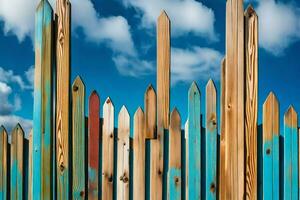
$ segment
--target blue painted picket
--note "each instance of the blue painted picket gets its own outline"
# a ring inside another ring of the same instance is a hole
[[[297,114],[292,106],[291,106],[285,114],[284,119],[284,199],[297,199],[298,197],[298,141],[297,118]]]
[[[188,151],[187,158],[188,167],[187,178],[187,193],[189,199],[201,199],[201,133],[200,114],[201,116],[200,109],[200,92],[196,83],[193,82],[188,92],[188,123],[187,150]]]

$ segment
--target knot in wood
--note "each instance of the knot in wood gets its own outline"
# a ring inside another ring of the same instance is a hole
[[[211,183],[210,187],[210,191],[214,193],[216,188],[214,183]]]

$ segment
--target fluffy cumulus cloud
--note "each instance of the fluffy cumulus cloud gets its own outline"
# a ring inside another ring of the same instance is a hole
[[[275,55],[282,55],[285,49],[289,47],[293,42],[300,40],[300,8],[290,3],[283,3],[278,1],[272,0],[261,0],[256,2],[259,4],[256,10],[258,14],[259,18],[259,38],[260,46],[269,52]]]
[[[171,63],[172,64],[171,73],[172,77],[171,78],[172,85],[181,82],[186,82],[190,83],[191,81],[199,79],[203,80],[207,80],[210,78],[219,79],[220,66],[221,60],[223,56],[219,51],[208,48],[195,47],[188,49],[172,48],[172,52]]]
[[[209,8],[204,5],[199,1],[193,0],[163,0],[165,1],[157,0],[124,0],[124,5],[128,7],[133,7],[139,12],[142,17],[142,27],[152,27],[156,24],[157,18],[162,10],[166,10],[172,22],[172,30],[174,36],[180,36],[187,33],[192,33],[198,36],[203,36],[207,37],[212,40],[216,40],[217,38],[214,28],[215,16],[213,10]]]
[[[0,124],[4,125],[9,134],[13,129],[19,123],[23,129],[26,135],[28,135],[29,134],[31,129],[32,129],[32,121],[15,115],[3,115],[5,116],[0,115]]]

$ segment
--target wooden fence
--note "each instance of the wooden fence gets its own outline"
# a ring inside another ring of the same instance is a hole
[[[88,96],[88,116],[85,116],[86,95],[84,81],[78,76],[71,87],[70,80],[70,20],[71,6],[69,0],[58,0],[55,15],[47,0],[41,0],[36,11],[35,52],[35,76],[33,130],[26,138],[22,127],[18,124],[9,136],[3,125],[0,129],[0,199],[155,199],[299,199],[299,146],[297,113],[291,106],[284,115],[284,131],[280,135],[279,103],[274,94],[270,93],[263,106],[262,125],[257,125],[258,101],[258,19],[254,10],[250,5],[244,12],[242,0],[226,0],[226,55],[221,64],[221,97],[218,102],[216,87],[211,79],[207,82],[205,94],[207,100],[201,103],[201,94],[196,83],[192,83],[187,94],[188,104],[187,112],[188,120],[181,119],[179,111],[175,108],[170,113],[170,21],[166,13],[162,12],[158,19],[157,30],[157,92],[151,85],[146,89],[144,99],[144,111],[140,106],[131,117],[124,105],[120,111],[115,111],[112,99],[108,98],[101,104],[100,97],[95,90]],[[220,103],[220,116],[217,115],[217,102]],[[205,102],[205,110],[200,109]]]

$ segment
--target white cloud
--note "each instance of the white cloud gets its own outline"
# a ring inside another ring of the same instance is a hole
[[[19,110],[21,107],[21,100],[18,95],[15,95],[14,98],[14,103],[10,103],[9,98],[9,97],[12,93],[12,89],[10,86],[5,83],[0,81],[0,103],[1,101],[0,108],[0,115],[9,115],[13,113],[15,111]]]
[[[32,90],[34,87],[34,66],[31,66],[31,68],[30,66],[26,72],[25,70],[25,74],[26,78],[30,85],[29,86]]]
[[[198,1],[192,0],[128,0],[124,0],[125,6],[130,7],[134,7],[141,14],[142,18],[142,26],[145,27],[153,26],[156,24],[157,18],[162,10],[166,10],[171,20],[172,30],[175,36],[180,36],[187,33],[192,33],[198,36],[202,36],[207,37],[211,40],[216,40],[217,38],[214,28],[215,17],[213,10],[207,7]]]
[[[294,5],[288,3],[286,4],[278,1],[276,2],[273,0],[262,0],[258,2],[257,12],[259,17],[259,38],[260,46],[269,52],[275,55],[282,55],[287,48],[294,42],[300,39],[300,8],[298,8]]]
[[[172,65],[171,72],[171,82],[173,85],[180,82],[189,82],[200,79],[203,80],[207,80],[210,78],[219,79],[220,66],[223,55],[219,51],[208,48],[194,47],[189,49],[172,48],[171,65]]]
[[[14,115],[8,115],[4,116],[0,115],[0,125],[3,125],[9,133],[15,128],[18,123],[20,124],[24,131],[27,136],[32,128],[32,120],[31,120]]]

